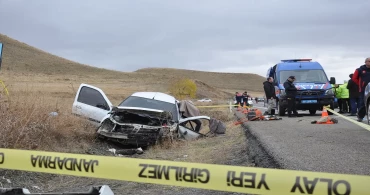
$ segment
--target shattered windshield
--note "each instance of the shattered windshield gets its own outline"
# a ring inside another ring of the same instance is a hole
[[[284,83],[288,78],[290,76],[295,76],[296,79],[295,80],[296,83],[324,83],[328,82],[327,76],[325,74],[323,70],[287,70],[283,71],[280,71],[279,76],[280,83]]]
[[[138,107],[152,109],[162,110],[171,112],[175,120],[177,121],[178,117],[177,109],[176,108],[176,104],[169,103],[167,102],[150,99],[140,97],[130,96],[121,103],[118,105],[121,107]]]

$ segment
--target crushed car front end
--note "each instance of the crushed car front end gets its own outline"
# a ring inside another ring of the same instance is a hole
[[[126,145],[147,146],[155,144],[162,138],[166,136],[176,129],[176,124],[173,122],[171,113],[162,110],[158,110],[142,108],[119,107],[112,110],[107,118],[101,122],[97,132],[99,136]]]

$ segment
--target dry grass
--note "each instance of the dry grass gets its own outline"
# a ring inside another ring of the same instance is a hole
[[[11,98],[11,102],[0,104],[0,127],[0,148],[30,149],[35,150],[57,151],[62,152],[75,152],[84,151],[94,139],[94,128],[87,122],[79,118],[72,116],[67,110],[64,103],[56,101],[42,94],[23,91],[24,96],[18,96],[14,98]],[[59,113],[59,115],[55,117],[49,115],[49,113],[55,111]]]
[[[234,157],[233,152],[234,149],[246,146],[246,139],[241,128],[233,124],[234,117],[232,113],[230,113],[228,109],[220,108],[212,109],[214,108],[209,109],[201,108],[201,115],[206,115],[220,120],[224,122],[227,129],[225,135],[219,135],[215,137],[207,137],[192,141],[185,141],[179,140],[173,143],[170,148],[167,144],[163,146],[158,145],[150,149],[143,157],[144,158],[168,160],[172,160],[205,163],[213,163],[222,164]],[[203,123],[202,126],[201,133],[207,133],[209,130],[208,123]],[[166,148],[166,152],[162,151]]]

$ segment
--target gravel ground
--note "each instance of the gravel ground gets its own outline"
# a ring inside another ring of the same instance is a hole
[[[314,116],[310,116],[304,112],[300,112],[305,117],[295,118],[282,117],[283,119],[279,121],[258,121],[248,122],[244,125],[249,128],[250,136],[254,136],[261,144],[266,151],[276,162],[279,167],[286,169],[338,173],[349,174],[370,175],[370,132],[361,127],[335,115],[333,116],[339,120],[339,124],[327,125],[310,124],[311,121],[318,120],[321,116],[321,111]],[[264,105],[256,105],[262,107]]]

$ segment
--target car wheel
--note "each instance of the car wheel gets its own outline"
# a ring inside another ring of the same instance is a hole
[[[369,116],[370,109],[369,111],[370,107],[368,102],[366,105],[366,109],[367,121],[368,125],[370,125],[370,114]]]
[[[310,115],[315,115],[317,110],[315,109],[310,109],[309,111]]]

